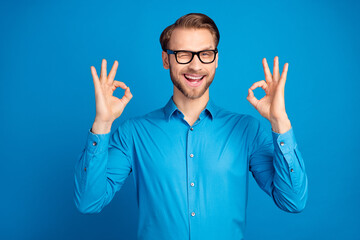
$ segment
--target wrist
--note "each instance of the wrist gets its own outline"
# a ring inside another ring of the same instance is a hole
[[[279,119],[275,119],[270,121],[272,128],[273,131],[280,134],[284,133],[291,129],[291,123],[289,119],[286,117]]]
[[[91,131],[92,133],[97,134],[106,134],[110,132],[111,130],[112,122],[107,122],[99,121],[95,119],[95,120],[92,126]]]

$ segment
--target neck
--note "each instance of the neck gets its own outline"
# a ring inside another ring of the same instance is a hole
[[[194,122],[198,119],[201,113],[205,108],[209,100],[209,89],[199,98],[195,99],[191,99],[184,96],[174,85],[174,89],[173,100],[178,109],[185,115],[184,119],[188,122],[190,126],[192,126]]]

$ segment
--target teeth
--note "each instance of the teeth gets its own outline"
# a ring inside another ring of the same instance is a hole
[[[186,75],[185,74],[186,78],[195,80],[199,80],[204,76],[197,77]]]

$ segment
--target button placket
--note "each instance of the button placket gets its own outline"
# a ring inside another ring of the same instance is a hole
[[[196,156],[196,152],[194,152],[194,149],[193,138],[197,136],[195,134],[194,127],[197,123],[198,125],[198,120],[194,125],[189,127],[188,129],[187,140],[187,162],[188,180],[187,178],[188,184],[188,210],[191,218],[195,217],[196,213],[196,206],[197,206],[196,202],[195,181],[195,175],[194,166],[196,163],[196,161],[194,161]]]

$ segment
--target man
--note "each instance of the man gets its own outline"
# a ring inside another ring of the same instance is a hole
[[[75,168],[75,203],[81,213],[99,213],[110,201],[132,171],[134,177],[139,209],[138,239],[174,239],[243,239],[245,226],[249,169],[258,184],[273,200],[280,209],[290,212],[301,212],[305,206],[307,199],[307,179],[304,163],[297,145],[290,122],[285,110],[284,93],[288,64],[284,66],[281,76],[279,74],[279,59],[275,57],[272,75],[264,58],[263,63],[266,79],[255,83],[250,87],[247,99],[271,124],[272,130],[263,129],[257,119],[248,115],[231,112],[217,106],[209,97],[209,87],[213,81],[218,63],[217,47],[220,36],[215,23],[204,14],[187,14],[165,29],[160,38],[164,68],[170,70],[170,76],[174,85],[173,95],[165,106],[140,117],[135,117],[124,121],[114,133],[110,135],[112,122],[120,116],[132,97],[130,90],[123,82],[113,81],[119,63],[115,61],[109,74],[107,74],[105,58],[102,62],[100,78],[98,78],[95,68],[91,66],[96,98],[96,115],[95,120],[89,132],[85,149]],[[264,88],[266,96],[259,100],[254,97],[253,90],[258,87]],[[117,87],[125,89],[125,93],[121,100],[111,95]]]

